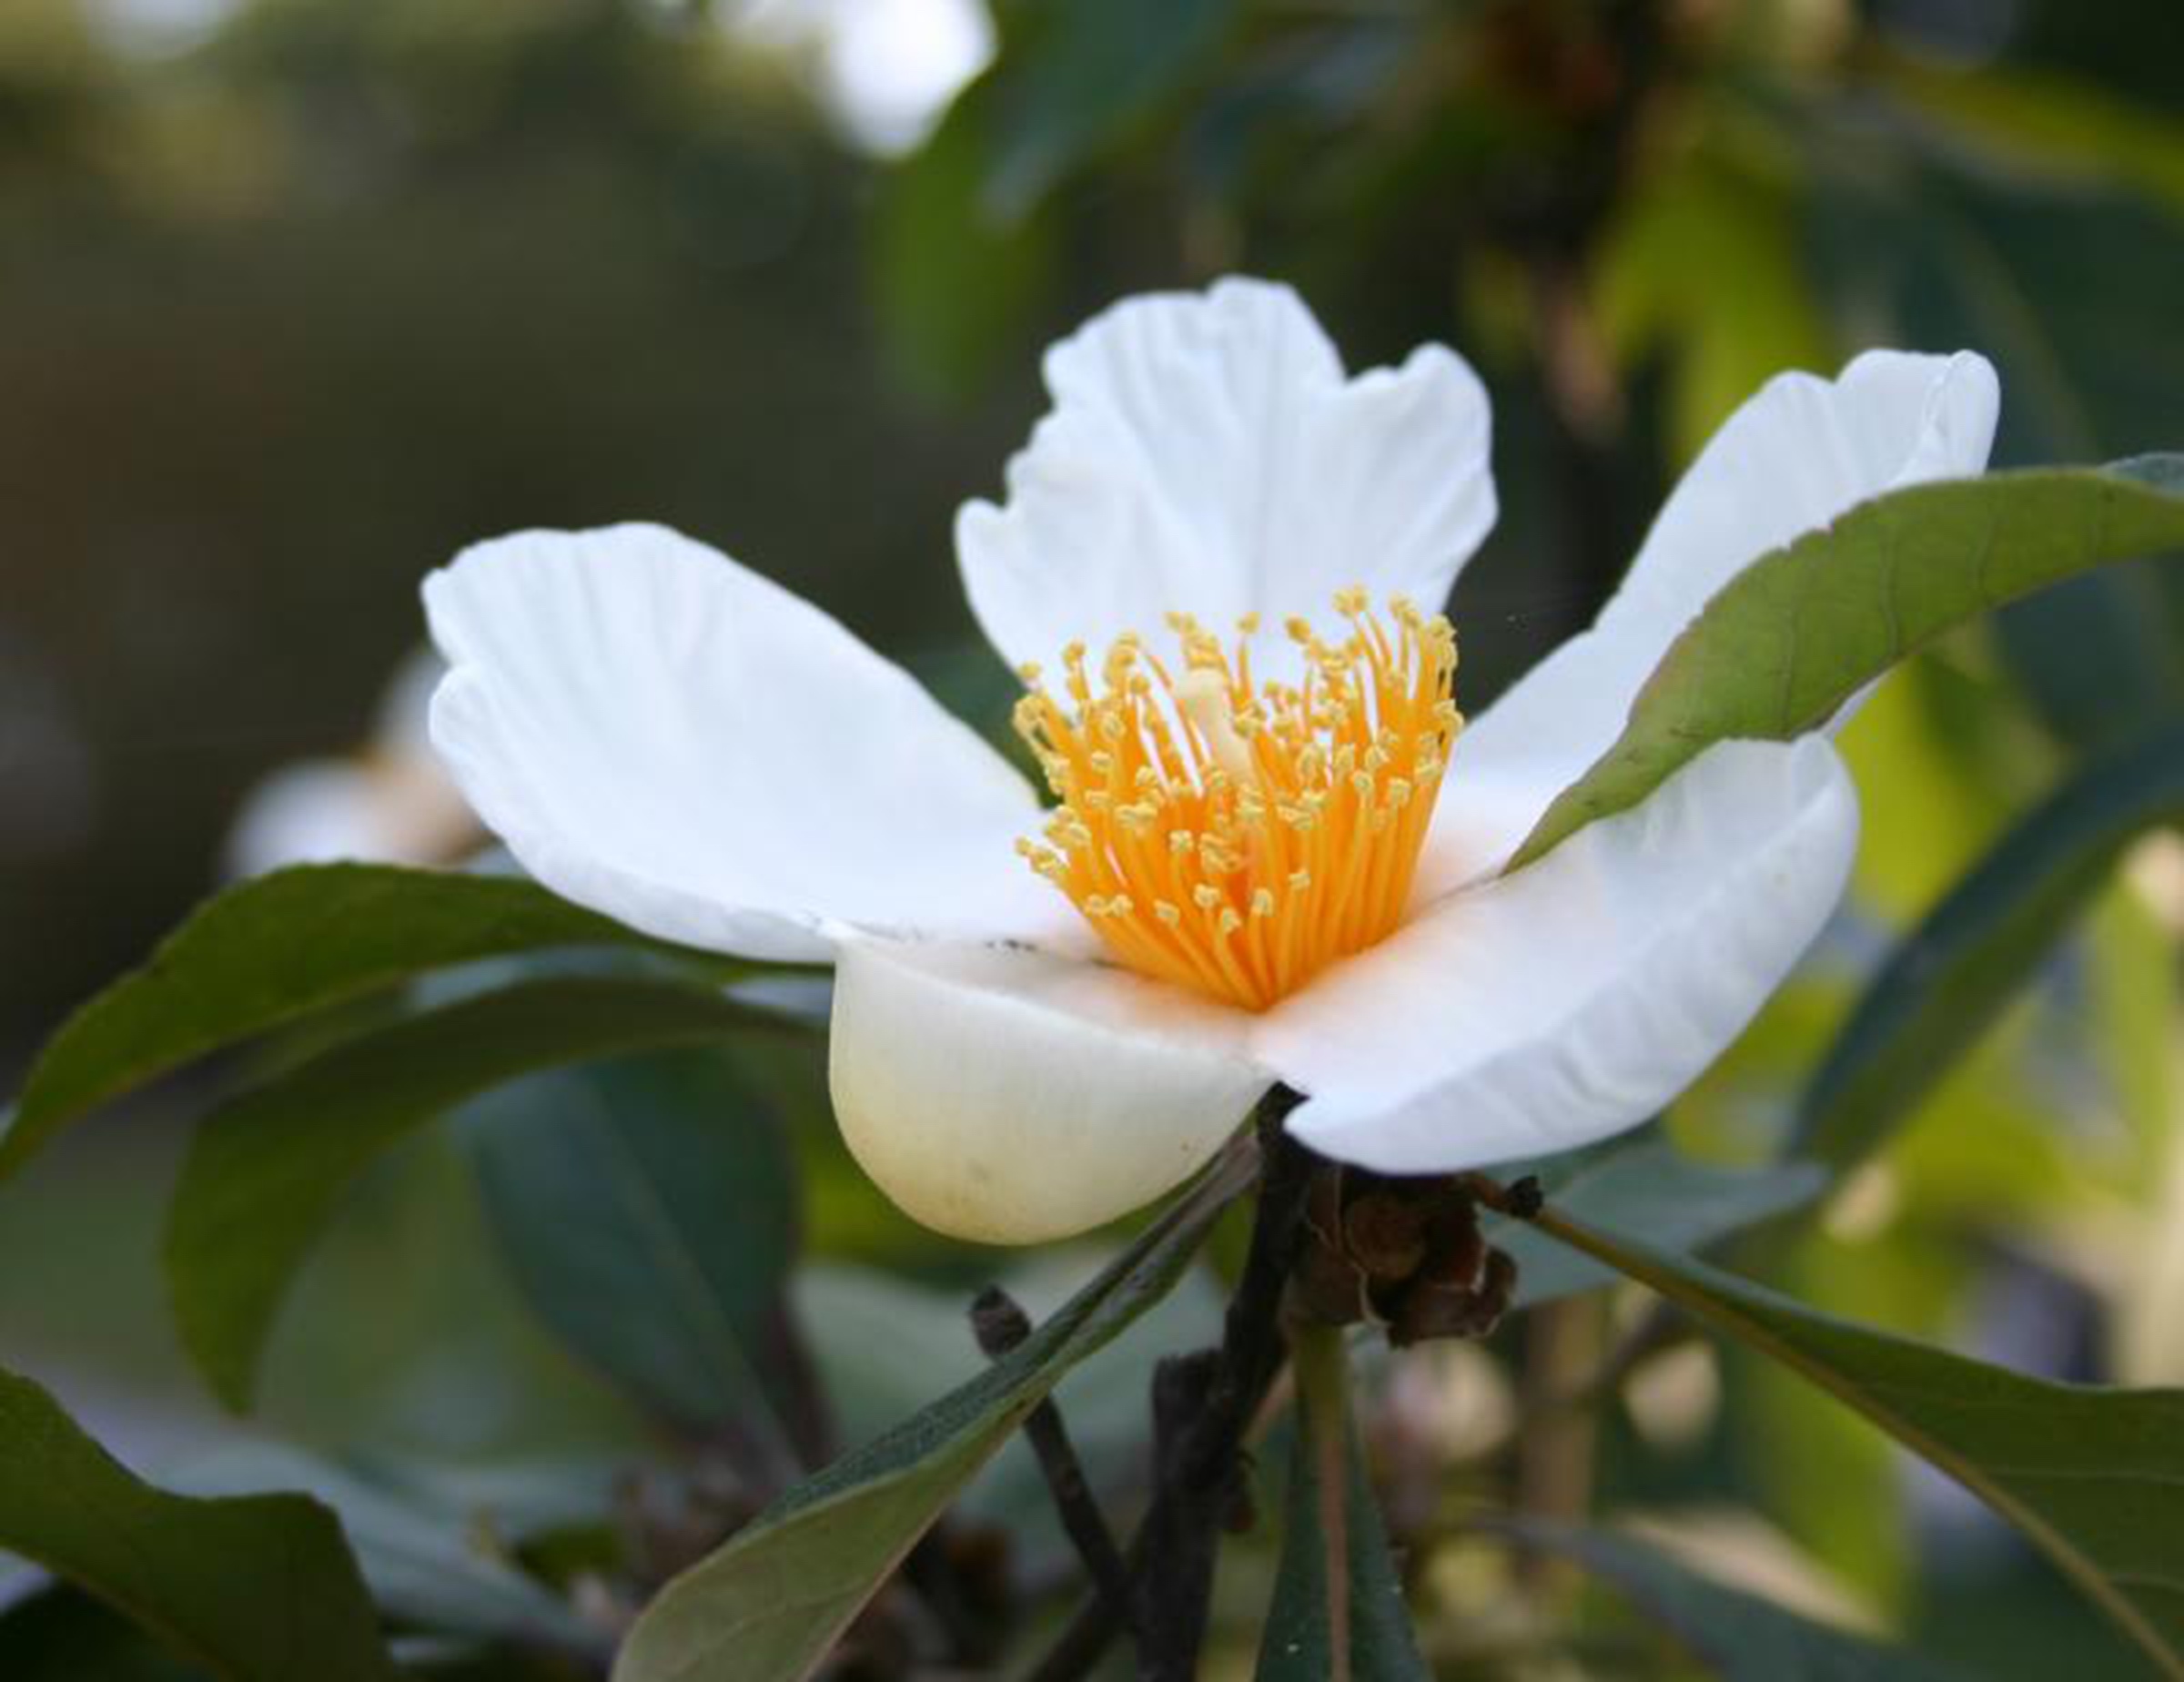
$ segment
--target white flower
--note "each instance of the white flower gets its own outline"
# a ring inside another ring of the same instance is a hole
[[[230,876],[250,876],[288,865],[343,860],[425,865],[450,863],[478,849],[485,837],[430,745],[427,725],[430,699],[445,671],[433,651],[421,647],[405,658],[388,683],[371,741],[352,756],[309,759],[285,765],[265,776],[245,795],[225,845],[225,865]]]
[[[432,736],[478,813],[545,886],[654,935],[735,954],[837,964],[832,1058],[834,1103],[850,1149],[902,1208],[936,1228],[988,1241],[1030,1241],[1082,1231],[1162,1193],[1202,1163],[1277,1079],[1307,1095],[1288,1125],[1318,1151],[1387,1171],[1453,1170],[1582,1144],[1649,1118],[1718,1055],[1811,940],[1841,893],[1856,838],[1855,793],[1828,739],[1716,745],[1635,810],[1593,825],[1525,870],[1498,874],[1537,816],[1618,734],[1635,688],[1706,598],[1754,557],[1892,485],[1982,468],[1996,420],[1996,380],[1980,358],[1869,354],[1832,382],[1793,373],[1772,381],[1726,424],[1677,489],[1603,615],[1460,733],[1441,702],[1454,651],[1436,606],[1494,518],[1485,395],[1466,364],[1439,346],[1350,380],[1309,312],[1287,289],[1232,279],[1204,293],[1127,300],[1052,349],[1044,371],[1055,405],[1008,469],[1006,503],[967,505],[956,531],[971,609],[1006,659],[1060,674],[1058,700],[1029,699],[1021,718],[1068,804],[1054,813],[1004,760],[831,618],[717,552],[655,526],[511,536],[472,548],[425,584],[432,631],[452,668],[433,704]],[[1292,615],[1339,633],[1306,645],[1283,629]],[[1266,690],[1311,674],[1309,698]]]

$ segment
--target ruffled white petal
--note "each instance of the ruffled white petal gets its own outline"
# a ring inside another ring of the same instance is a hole
[[[1439,345],[1421,348],[1401,367],[1345,379],[1338,355],[1303,303],[1286,287],[1230,279],[1202,293],[1138,297],[1111,308],[1049,350],[1044,372],[1055,405],[1009,466],[1006,506],[973,502],[960,512],[956,536],[966,593],[986,635],[1011,664],[1051,663],[1072,639],[1099,651],[1123,632],[1159,633],[1164,613],[1187,611],[1224,634],[1242,614],[1327,616],[1335,590],[1362,583],[1379,598],[1400,592],[1432,612],[1494,519],[1487,400],[1463,360]],[[1289,644],[1277,633],[1265,643],[1270,662],[1289,660]]]
[[[1421,880],[1430,894],[1501,866],[1556,794],[1574,781],[1620,735],[1632,700],[1669,645],[1711,596],[1745,565],[1875,495],[1912,482],[1982,471],[1993,435],[1999,393],[1992,366],[1972,352],[1941,357],[1882,351],[1857,357],[1834,382],[1800,373],[1779,375],[1745,403],[1710,441],[1664,505],[1622,586],[1591,630],[1563,644],[1473,722],[1455,748]]]
[[[831,1047],[832,1099],[845,1141],[865,1171],[907,1214],[941,1231],[988,1243],[1026,1243],[1069,1236],[1104,1223],[1168,1191],[1208,1160],[1271,1082],[1245,1055],[1248,1017],[1120,970],[1019,950],[851,942],[842,948],[836,978]]]
[[[1259,1060],[1310,1097],[1288,1123],[1315,1150],[1387,1172],[1448,1171],[1575,1147],[1644,1121],[1692,1082],[1737,1035],[1821,927],[1843,890],[1858,834],[1855,789],[1831,743],[1814,735],[1791,744],[1734,742],[1714,745],[1638,808],[1592,825],[1528,869],[1466,888],[1267,1014],[1253,1037]]]
[[[584,532],[527,532],[475,546],[425,583],[432,634],[451,668],[432,703],[431,738],[471,806],[532,875],[556,892],[660,937],[765,959],[824,959],[845,928],[875,929],[906,937],[1084,939],[1066,905],[1012,854],[1014,836],[1036,820],[1031,789],[988,745],[827,615],[716,552],[657,526],[628,525]]]

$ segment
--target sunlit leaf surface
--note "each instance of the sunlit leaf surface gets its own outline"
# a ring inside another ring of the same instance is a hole
[[[1699,1262],[1563,1219],[1550,1209],[1541,1224],[1553,1235],[1652,1287],[1713,1329],[1785,1363],[1972,1491],[2048,1555],[2138,1643],[2165,1676],[2184,1678],[2184,1564],[2177,1542],[2184,1533],[2184,1389],[2101,1389],[2038,1380],[1834,1318]]]
[[[1670,648],[1634,701],[1623,735],[1579,780],[1557,796],[1514,856],[1512,869],[1532,861],[1593,820],[1633,807],[1713,743],[1726,739],[1789,739],[1822,726],[1865,685],[1939,634],[2008,602],[2099,564],[2184,544],[2184,456],[2146,457],[2102,470],[2034,470],[1918,485],[1876,498],[1754,562],[1715,595]]]

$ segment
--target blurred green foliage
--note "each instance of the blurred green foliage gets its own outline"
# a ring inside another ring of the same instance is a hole
[[[1455,598],[1470,707],[1591,616],[1683,461],[1759,380],[1881,343],[1986,351],[2004,380],[1997,465],[2093,461],[2184,441],[2184,123],[2169,0],[996,0],[997,56],[906,159],[862,158],[838,140],[794,60],[736,34],[731,0],[256,0],[182,41],[124,27],[120,0],[7,0],[0,41],[0,1066],[150,943],[211,882],[219,836],[248,781],[273,764],[357,741],[381,675],[420,633],[414,581],[467,540],[518,526],[649,516],[716,541],[915,663],[966,716],[996,727],[1007,679],[968,635],[950,583],[950,511],[991,490],[1037,407],[1038,348],[1115,295],[1244,269],[1294,280],[1358,366],[1441,339],[1472,357],[1493,389],[1502,522]],[[2145,1385],[2184,1379],[2184,1122],[2178,1111],[2179,856],[2157,837],[2099,885],[2002,1017],[1839,1189],[1746,1239],[1734,1260],[1808,1303],[2045,1375]],[[564,1182],[630,1116],[602,1110],[537,1161],[492,1152],[493,1121],[392,1153],[340,1210],[273,1343],[258,1429],[339,1459],[394,1456],[443,1492],[480,1466],[524,1475],[446,1504],[555,1588],[660,1578],[747,1513],[647,1406],[643,1327],[534,1303],[592,1265],[531,1231],[510,1245],[509,1163]],[[1884,686],[1846,735],[1868,814],[1856,898],[1828,943],[1666,1130],[1722,1172],[1770,1170],[1813,1072],[1886,952],[2039,802],[2184,714],[2184,573],[2171,562],[2086,577],[1947,641]],[[1707,1577],[1901,1632],[1979,1677],[2131,1676],[2136,1660],[2031,1557],[1826,1398],[1743,1354],[1703,1362],[1674,1430],[1636,1382],[1604,1397],[1588,1465],[1596,1509],[1664,1514]],[[161,1314],[157,1247],[172,1138],[96,1127],[0,1199],[0,1355],[46,1373],[98,1432],[164,1468],[234,1433],[194,1389]],[[1363,1422],[1374,1457],[1442,1481],[1394,1537],[1430,1657],[1449,1676],[1684,1675],[1687,1657],[1615,1598],[1544,1590],[1446,1515],[1536,1492],[1505,1434],[1461,1433],[1459,1403],[1539,1395],[1562,1344],[1523,1316],[1418,1420],[1400,1374],[1379,1374]],[[846,1163],[808,1049],[747,1044],[722,1080],[762,1086],[796,1148],[805,1268],[792,1290],[852,1436],[976,1370],[966,1338],[913,1377],[870,1356],[889,1326],[938,1349],[974,1258],[909,1230]],[[46,1594],[0,1616],[0,1649],[31,1662],[171,1673],[78,1600]],[[1101,1478],[1124,1487],[1147,1351],[1071,1381],[1105,1402]],[[1051,1565],[1058,1547],[1016,1463],[967,1504]],[[1228,1565],[1223,1653],[1248,1665],[1274,1555],[1261,1545]],[[559,1675],[561,1661],[461,1651],[445,1674]],[[1560,1327],[1605,1340],[1630,1305],[1591,1297]],[[469,1178],[486,1155],[489,1222]]]

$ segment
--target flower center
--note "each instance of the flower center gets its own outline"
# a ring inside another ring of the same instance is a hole
[[[1064,651],[1066,707],[1041,687],[1039,668],[1027,665],[1014,720],[1061,804],[1049,815],[1045,842],[1019,841],[1018,852],[1072,900],[1121,963],[1246,1008],[1262,1010],[1338,958],[1377,944],[1400,922],[1449,751],[1462,721],[1451,697],[1457,654],[1452,626],[1398,596],[1388,603],[1392,631],[1358,587],[1335,596],[1348,635],[1325,643],[1302,618],[1285,626],[1305,656],[1301,684],[1253,684],[1249,648],[1257,616],[1239,622],[1234,653],[1188,615],[1169,616],[1183,658],[1176,674],[1127,633],[1107,652],[1096,694],[1081,643]]]

